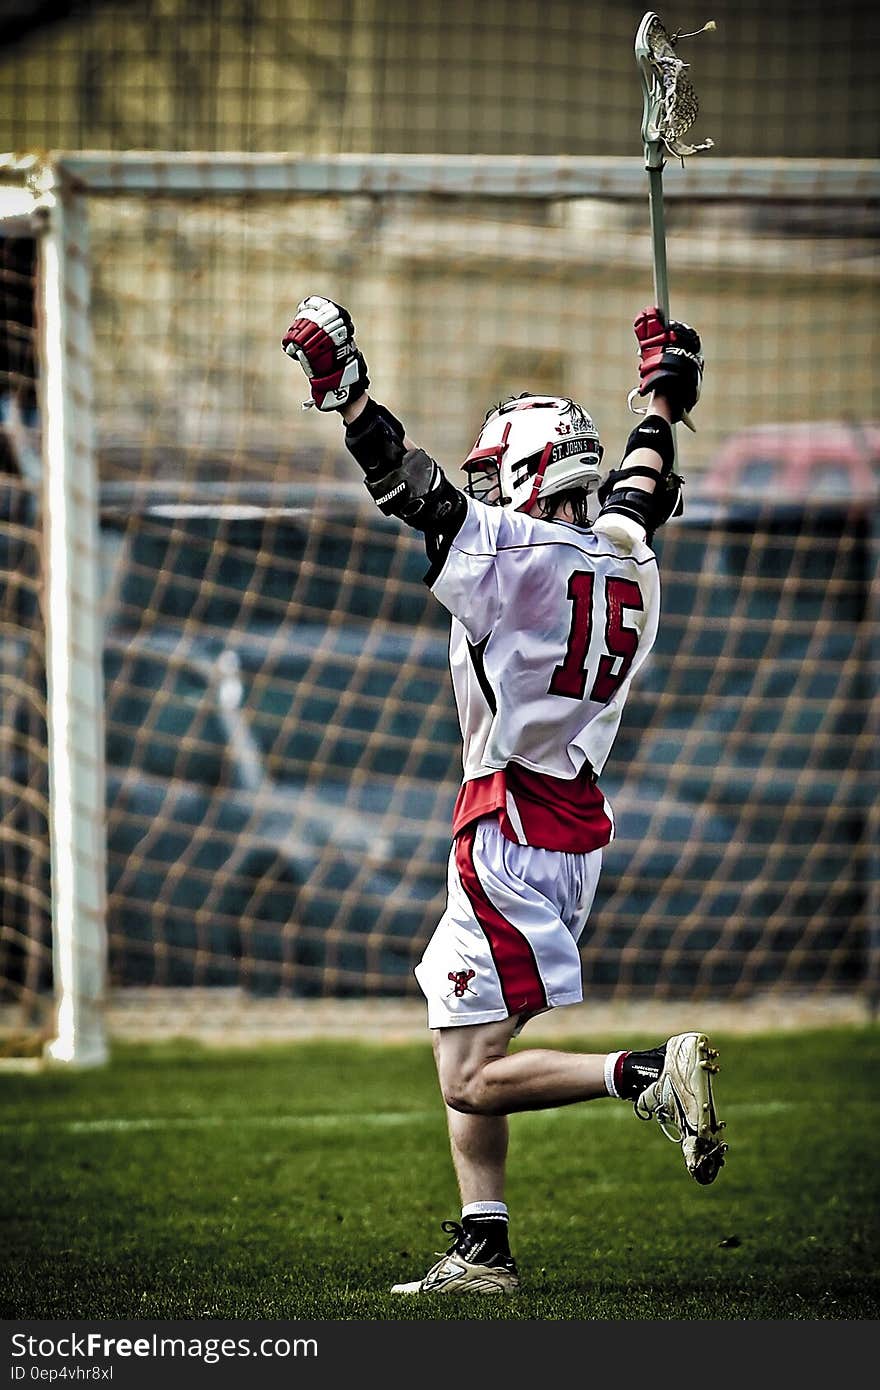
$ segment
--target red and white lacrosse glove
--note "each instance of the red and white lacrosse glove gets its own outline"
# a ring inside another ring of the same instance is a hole
[[[699,400],[704,363],[699,334],[689,325],[675,321],[667,322],[661,308],[651,306],[642,310],[634,321],[634,328],[639,347],[639,385],[634,393],[644,397],[655,391],[665,397],[671,409],[673,421],[683,420],[693,429],[687,414]]]
[[[296,311],[296,317],[282,340],[284,352],[298,362],[309,380],[311,399],[305,402],[303,408],[314,406],[325,412],[340,410],[363,395],[370,383],[366,363],[355,342],[353,320],[346,309],[324,297],[313,295],[303,299]]]

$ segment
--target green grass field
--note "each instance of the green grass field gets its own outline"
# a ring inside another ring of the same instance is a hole
[[[186,1045],[116,1046],[110,1066],[93,1072],[0,1073],[0,1140],[2,1151],[0,1314],[4,1319],[575,1320],[853,1320],[878,1318],[880,1178],[880,1030],[869,1027],[712,1038],[722,1051],[716,1099],[731,1142],[727,1163],[715,1185],[701,1189],[687,1176],[677,1149],[622,1102],[609,1100],[512,1117],[509,1192],[513,1247],[523,1278],[523,1291],[511,1299],[391,1298],[390,1283],[421,1274],[446,1243],[438,1223],[459,1211],[428,1042],[385,1046],[330,1042],[219,1052]],[[583,1038],[580,1049],[607,1051],[617,1039]]]

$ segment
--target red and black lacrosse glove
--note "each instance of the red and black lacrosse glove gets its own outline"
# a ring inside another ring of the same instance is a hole
[[[304,403],[304,408],[314,405],[321,411],[339,410],[361,397],[370,384],[366,363],[355,342],[353,322],[348,310],[328,299],[313,295],[305,298],[298,306],[295,319],[282,340],[284,352],[298,362],[309,380],[311,400]]]
[[[655,305],[642,310],[634,321],[634,328],[639,347],[639,395],[646,396],[655,391],[668,401],[674,422],[680,420],[699,400],[704,362],[699,334],[689,325],[674,320],[667,323],[662,311]]]

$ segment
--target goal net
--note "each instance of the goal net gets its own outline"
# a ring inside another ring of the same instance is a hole
[[[302,295],[321,292],[351,307],[376,393],[454,476],[489,406],[517,390],[572,394],[592,412],[612,460],[633,424],[625,403],[635,379],[634,313],[653,296],[643,168],[638,159],[313,158],[154,155],[69,155],[33,172],[40,196],[34,217],[3,225],[3,520],[0,563],[1,1017],[9,1028],[58,1027],[52,1004],[61,995],[100,1053],[100,1014],[108,996],[136,990],[237,989],[250,998],[419,998],[412,970],[443,908],[451,812],[460,777],[460,744],[447,667],[447,616],[426,590],[420,538],[373,508],[344,449],[338,420],[301,409],[305,381],[281,351],[281,338]],[[878,310],[871,218],[879,187],[876,164],[703,159],[666,176],[672,314],[700,326],[708,362],[696,433],[677,440],[687,507],[658,537],[664,597],[659,642],[631,696],[602,785],[618,822],[582,951],[586,994],[595,1000],[748,998],[761,991],[874,993],[877,957],[877,506],[880,421],[872,418]]]

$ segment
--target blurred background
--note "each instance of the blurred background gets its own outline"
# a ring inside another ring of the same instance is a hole
[[[19,203],[23,167],[63,151],[156,152],[152,191],[88,197],[89,370],[98,468],[106,763],[108,1002],[171,1017],[208,1000],[418,999],[412,969],[440,914],[460,749],[446,661],[447,618],[424,589],[421,543],[365,503],[335,421],[301,409],[303,384],[279,346],[302,295],[323,292],[351,308],[376,393],[455,476],[489,406],[515,390],[572,394],[593,414],[612,459],[632,426],[625,399],[636,378],[632,317],[654,299],[647,189],[570,197],[559,174],[542,194],[515,183],[516,160],[602,156],[641,171],[642,92],[632,50],[641,4],[513,0],[421,6],[389,0],[209,0],[55,4],[0,1],[0,148],[9,152],[0,240],[0,363],[3,535],[0,559],[0,739],[0,999],[7,1028],[44,1026],[52,985],[45,683],[39,231]],[[671,311],[702,331],[708,367],[694,435],[678,431],[687,513],[658,539],[666,606],[656,652],[630,702],[603,784],[618,824],[583,953],[586,996],[595,1001],[841,996],[875,1006],[877,994],[877,510],[880,427],[874,384],[878,314],[877,18],[867,0],[682,3],[660,14],[672,30],[718,29],[680,43],[701,102],[692,138],[715,146],[664,172]],[[216,172],[254,153],[314,163],[310,192],[267,196],[245,178],[219,195]],[[470,172],[454,192],[371,191],[371,159],[393,168],[425,176],[465,156]],[[202,155],[203,187],[175,196],[165,154]],[[509,192],[487,195],[479,176],[509,162]],[[718,166],[713,192],[690,175]]]

